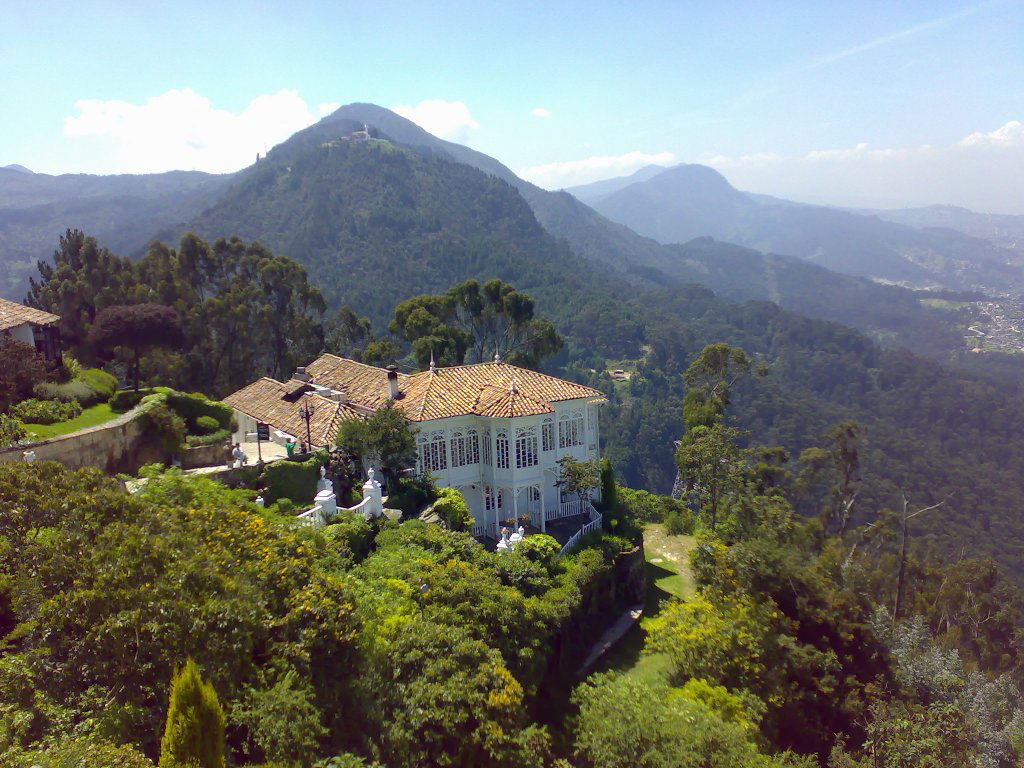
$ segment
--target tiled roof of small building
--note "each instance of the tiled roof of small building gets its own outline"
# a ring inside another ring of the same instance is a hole
[[[285,383],[264,377],[223,399],[225,403],[257,420],[268,424],[276,429],[304,440],[307,434],[305,419],[302,415],[304,404],[308,402],[312,413],[309,428],[312,445],[321,447],[333,444],[341,421],[362,418],[361,412],[350,404],[344,404],[307,390],[309,385],[296,379]]]
[[[60,320],[60,316],[4,299],[0,299],[0,332],[27,323],[43,326],[54,324]]]

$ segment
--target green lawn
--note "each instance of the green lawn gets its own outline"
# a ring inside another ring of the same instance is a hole
[[[641,654],[647,635],[645,625],[658,614],[668,601],[688,598],[696,589],[689,566],[689,553],[694,544],[694,536],[668,536],[663,524],[648,524],[643,531],[648,582],[643,617],[604,658],[596,667],[595,671],[619,671],[645,682],[654,682],[665,677],[669,669],[668,658],[663,654]]]
[[[111,410],[109,404],[103,403],[83,410],[79,416],[70,420],[47,425],[26,423],[25,428],[31,438],[40,439],[45,439],[74,432],[84,428],[97,426],[122,415]]]

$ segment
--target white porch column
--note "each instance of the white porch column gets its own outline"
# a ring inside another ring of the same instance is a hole
[[[543,483],[542,481],[539,491],[541,510],[541,532],[546,533],[546,519],[545,496]],[[543,479],[543,472],[542,477]]]
[[[518,508],[517,504],[518,498],[519,488],[514,485],[512,489],[513,509],[513,516],[515,523],[514,528],[518,526]]]

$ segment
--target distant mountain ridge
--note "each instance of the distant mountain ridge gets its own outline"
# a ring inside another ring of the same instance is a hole
[[[565,189],[571,194],[582,202],[589,204],[634,183],[646,180],[666,170],[667,166],[647,165],[626,176],[609,178],[583,185],[575,186]]]
[[[684,243],[696,237],[708,236],[767,252],[799,257],[844,274],[921,287],[1001,289],[1009,285],[1024,285],[1024,251],[949,228],[938,230],[912,226],[913,214],[893,212],[856,212],[792,202],[738,191],[716,170],[701,165],[677,165],[641,180],[607,187],[608,193],[595,195],[592,185],[576,191],[600,213],[662,243]]]
[[[139,255],[156,233],[176,223],[188,221],[200,210],[212,203],[230,181],[230,176],[178,171],[159,174],[103,176],[80,174],[50,175],[0,167],[0,296],[22,300],[30,276],[36,275],[36,261],[48,258],[56,247],[59,237],[68,228],[78,228],[93,235],[113,251],[126,255]]]
[[[933,205],[919,208],[895,209],[847,209],[852,212],[864,215],[874,215],[881,219],[918,228],[951,229],[978,238],[986,239],[1000,246],[1024,250],[1024,215],[994,214],[981,213],[957,206]]]

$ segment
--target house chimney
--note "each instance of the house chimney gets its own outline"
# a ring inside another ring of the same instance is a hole
[[[309,382],[312,380],[312,376],[306,372],[306,367],[298,367],[292,377],[293,379],[305,382]]]
[[[346,389],[342,388],[341,390],[333,390],[331,394],[331,399],[343,405],[348,404],[349,400]]]
[[[389,390],[389,396],[393,401],[401,398],[402,394],[399,389],[398,384],[398,375],[397,368],[394,364],[387,367],[387,375]]]

